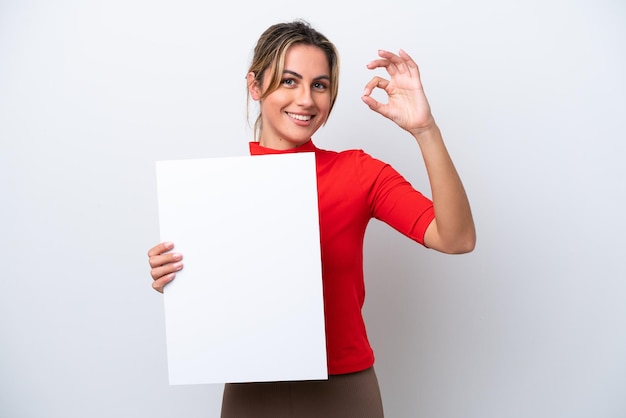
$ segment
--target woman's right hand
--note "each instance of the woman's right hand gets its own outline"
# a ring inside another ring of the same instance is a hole
[[[180,271],[183,267],[182,261],[182,254],[169,252],[174,248],[174,244],[170,242],[163,242],[150,249],[148,252],[149,262],[151,269],[151,275],[153,279],[152,287],[158,292],[163,293],[163,288],[175,278],[176,272]]]

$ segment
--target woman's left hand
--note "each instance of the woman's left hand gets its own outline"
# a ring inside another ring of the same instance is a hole
[[[435,127],[435,122],[422,86],[418,67],[414,60],[404,51],[400,50],[398,54],[383,50],[378,50],[379,58],[367,64],[367,69],[385,68],[390,77],[390,80],[377,76],[373,77],[366,85],[362,99],[371,109],[393,121],[401,127],[415,135],[419,135],[423,131]],[[376,101],[371,95],[375,88],[383,89],[388,97],[387,104]]]
[[[373,110],[388,118],[413,135],[420,147],[430,182],[435,214],[435,218],[428,227],[424,236],[424,242],[427,247],[446,253],[465,253],[473,250],[476,242],[476,234],[470,207],[464,188],[444,143],[441,133],[432,116],[429,104],[424,93],[417,64],[413,60],[403,49],[397,54],[380,50],[379,54],[380,58],[371,62],[366,66],[370,69],[385,68],[390,77],[389,81],[376,75],[366,86],[362,100]],[[383,89],[388,96],[388,101],[385,105],[370,97],[375,88]]]

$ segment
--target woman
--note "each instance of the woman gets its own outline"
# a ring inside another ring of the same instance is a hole
[[[329,377],[328,381],[225,384],[221,417],[383,417],[383,408],[374,368],[374,356],[368,340],[361,312],[364,300],[362,252],[364,235],[368,221],[373,217],[381,220],[422,245],[444,253],[464,253],[474,250],[475,230],[468,199],[431,112],[421,84],[418,67],[406,52],[379,51],[379,57],[367,65],[368,69],[385,68],[390,78],[373,77],[366,85],[362,99],[369,108],[393,121],[415,139],[421,151],[431,185],[432,201],[417,191],[391,167],[359,150],[337,152],[318,149],[311,140],[315,132],[326,122],[335,102],[338,90],[339,59],[335,47],[327,38],[304,22],[297,21],[270,26],[259,38],[247,77],[248,96],[259,103],[260,112],[255,124],[255,141],[250,143],[250,154],[255,155],[314,151],[316,157],[326,332]],[[181,254],[172,252],[173,243],[160,243],[148,252],[154,289],[160,292],[183,267]],[[386,91],[388,104],[381,103],[370,96],[376,88]]]

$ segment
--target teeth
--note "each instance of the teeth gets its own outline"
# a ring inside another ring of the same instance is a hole
[[[299,115],[291,113],[288,113],[289,116],[295,119],[302,121],[307,121],[311,119],[311,116],[309,115]]]

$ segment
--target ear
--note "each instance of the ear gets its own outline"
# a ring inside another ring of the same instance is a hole
[[[261,96],[261,90],[256,79],[254,72],[249,72],[247,75],[247,84],[249,93],[253,100],[258,101]]]

